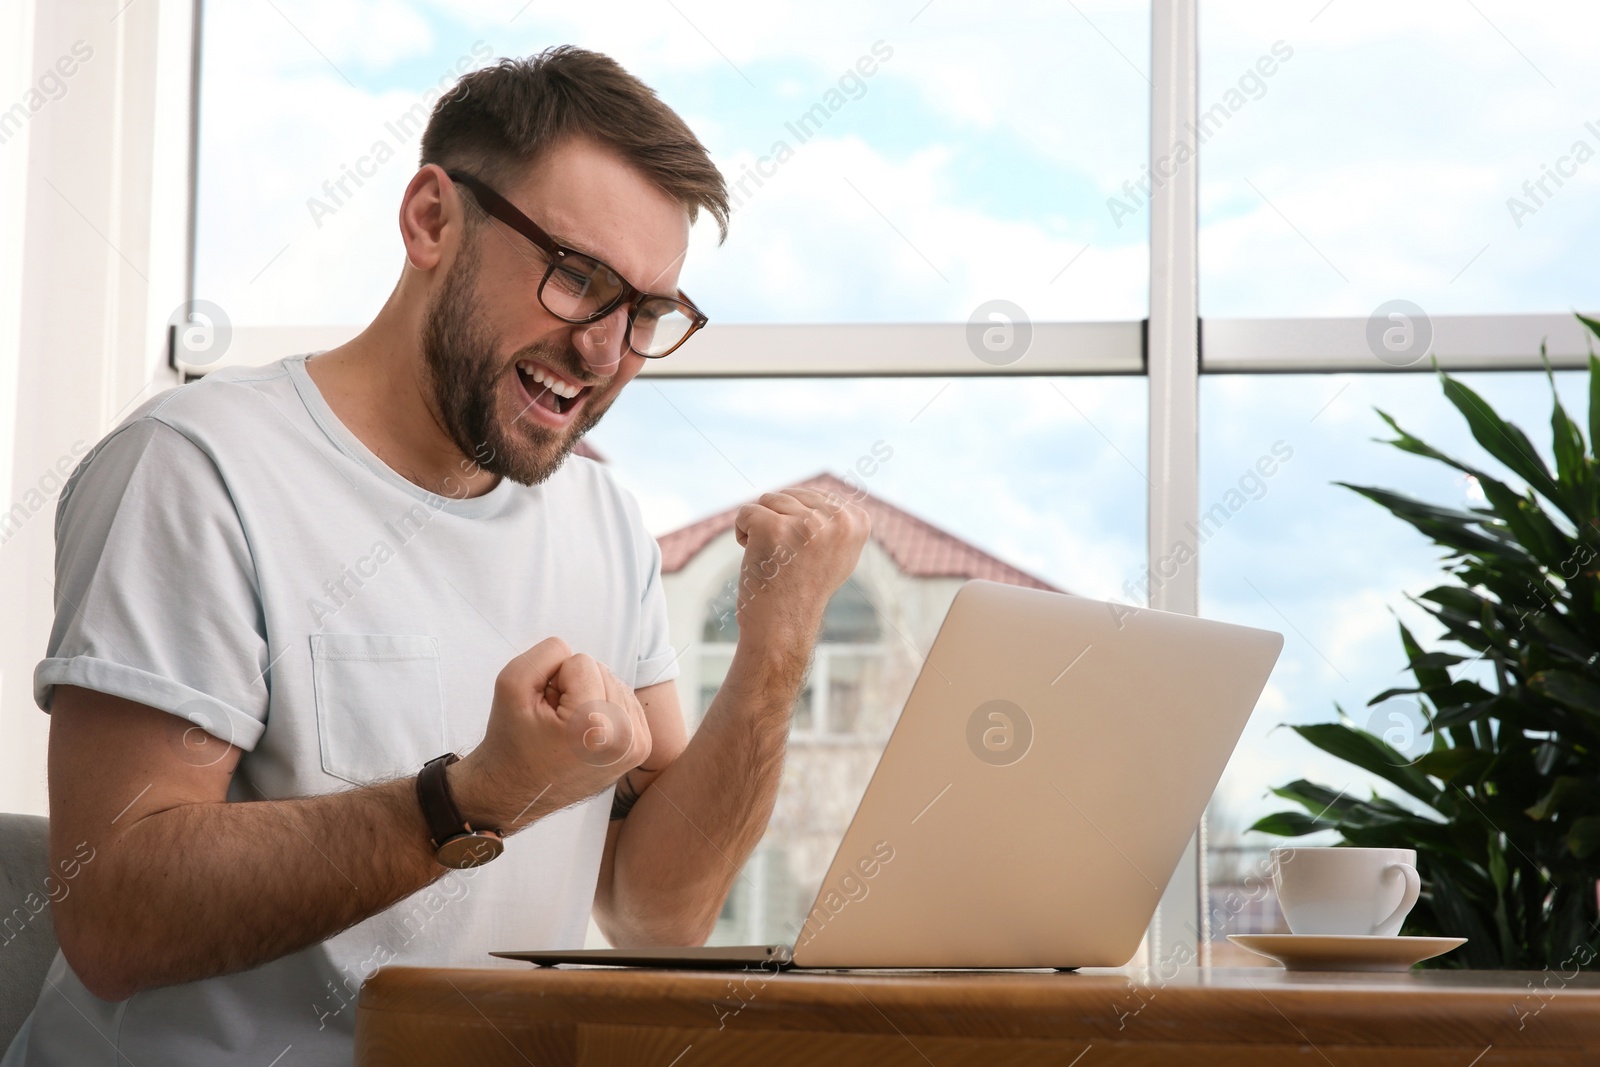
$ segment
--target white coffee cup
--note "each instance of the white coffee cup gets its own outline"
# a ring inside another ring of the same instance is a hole
[[[1398,848],[1304,847],[1271,849],[1274,886],[1290,931],[1297,935],[1346,935],[1395,936],[1421,893],[1415,850]]]

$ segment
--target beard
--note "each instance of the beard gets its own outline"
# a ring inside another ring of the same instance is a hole
[[[576,380],[587,378],[582,357],[571,344],[536,343],[505,360],[498,358],[499,338],[487,325],[476,292],[477,261],[468,248],[464,257],[456,261],[426,309],[421,341],[428,387],[440,425],[471,464],[484,471],[530,487],[542,483],[558,469],[582,437],[600,420],[610,403],[598,404],[594,389],[566,430],[554,430],[523,418],[526,409],[503,411],[501,378],[517,377],[516,362],[533,358]]]

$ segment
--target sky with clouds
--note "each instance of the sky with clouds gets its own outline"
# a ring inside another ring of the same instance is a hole
[[[523,0],[307,2],[207,4],[203,64],[197,295],[222,304],[236,324],[348,324],[370,319],[394,283],[402,257],[394,217],[418,147],[402,119],[462,69],[567,41],[611,53],[682,113],[735,182],[784,141],[793,153],[758,188],[747,182],[725,245],[700,225],[681,283],[717,322],[963,322],[983,300],[1011,299],[1037,321],[1137,320],[1147,313],[1148,212],[1132,192],[1148,164],[1149,16],[1141,3],[777,2],[753,6],[717,0],[569,5],[561,14]],[[1200,297],[1206,316],[1365,316],[1386,299],[1408,298],[1433,313],[1556,312],[1596,307],[1595,251],[1600,225],[1600,72],[1591,55],[1600,15],[1589,3],[1243,1],[1201,3],[1200,109],[1226,108],[1202,147]],[[593,436],[658,532],[823,469],[842,472],[880,441],[894,450],[868,488],[1016,564],[1077,593],[1116,597],[1143,574],[1147,481],[1145,382],[1134,378],[637,381]],[[1285,632],[1287,647],[1219,791],[1219,821],[1234,826],[1276,806],[1264,789],[1302,774],[1364,790],[1337,762],[1317,758],[1279,723],[1327,720],[1336,701],[1356,713],[1402,666],[1393,614],[1416,620],[1404,597],[1436,584],[1437,550],[1334,480],[1376,484],[1463,504],[1472,487],[1371,440],[1384,432],[1375,405],[1445,450],[1481,457],[1429,375],[1207,377],[1201,390],[1201,505],[1217,502],[1275,445],[1292,453],[1202,549],[1202,612]],[[1468,379],[1539,439],[1550,388],[1540,374],[1499,374]],[[788,126],[835,90],[846,102],[803,144]],[[1559,381],[1572,411],[1585,411],[1581,381],[1569,373]],[[878,60],[870,78],[846,77],[869,54]]]

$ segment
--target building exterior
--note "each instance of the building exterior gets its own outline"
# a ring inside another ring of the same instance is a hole
[[[777,804],[768,831],[730,895],[713,940],[722,943],[791,942],[860,799],[922,661],[958,589],[966,580],[979,578],[1045,589],[1054,587],[838,477],[822,473],[802,484],[854,501],[869,513],[873,531],[856,571],[830,602],[807,680],[794,709],[789,749]],[[660,537],[663,578],[674,647],[682,650],[678,686],[691,731],[697,726],[728,669],[737,637],[735,591],[743,553],[733,531],[736,506]]]

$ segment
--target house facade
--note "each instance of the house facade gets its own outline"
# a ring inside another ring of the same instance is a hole
[[[823,473],[801,484],[857,502],[871,517],[872,533],[855,571],[829,603],[807,679],[794,708],[788,752],[776,807],[768,830],[731,893],[712,940],[723,943],[791,942],[867,785],[924,657],[959,587],[976,577],[1044,589],[1054,587],[838,477]],[[692,733],[699,723],[726,674],[737,639],[736,588],[743,552],[733,530],[736,506],[659,537],[673,646],[681,651],[678,687]]]

